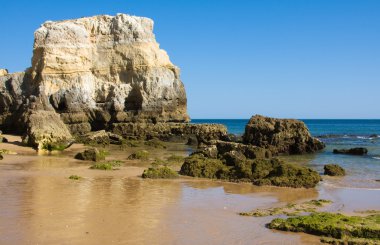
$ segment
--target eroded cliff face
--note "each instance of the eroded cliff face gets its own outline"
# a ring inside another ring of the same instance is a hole
[[[57,113],[72,134],[82,134],[95,130],[110,128],[114,124],[187,122],[189,118],[187,114],[187,101],[184,86],[180,79],[179,68],[172,64],[166,52],[160,48],[153,33],[153,20],[146,18],[119,14],[115,16],[106,15],[55,22],[47,21],[35,33],[32,67],[21,73],[10,74],[4,69],[0,69],[0,121],[1,129],[8,131],[14,131],[23,133],[28,130],[28,115],[32,115],[31,110],[35,111],[37,103],[38,110],[49,111],[50,117],[57,118],[51,114]]]
[[[13,131],[24,132],[27,128],[25,124],[26,120],[24,115],[30,115],[28,111],[32,110],[31,102],[39,101],[40,106],[51,113],[58,113],[61,119],[73,134],[83,134],[94,130],[110,128],[115,123],[151,123],[186,122],[190,120],[187,114],[187,101],[184,86],[180,79],[179,68],[172,64],[166,52],[160,48],[153,33],[153,20],[146,18],[119,14],[115,16],[104,15],[78,19],[44,23],[35,33],[32,67],[21,73],[10,74],[4,69],[0,69],[0,122],[1,128],[7,131]]]
[[[108,122],[134,122],[138,121],[165,122],[188,122],[186,93],[183,84],[180,79],[179,69],[171,63],[167,54],[164,50],[160,49],[153,33],[153,21],[147,18],[137,17],[120,14],[116,16],[98,16],[58,22],[46,22],[35,33],[34,52],[31,73],[33,77],[33,85],[38,89],[40,93],[47,96],[51,105],[61,116],[65,123],[69,125],[73,132],[80,130],[85,131],[90,128],[103,128]],[[72,124],[89,124],[81,126]]]

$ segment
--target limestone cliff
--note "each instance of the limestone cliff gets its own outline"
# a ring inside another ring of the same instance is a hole
[[[184,86],[180,79],[179,68],[172,64],[166,52],[160,48],[153,33],[153,20],[146,18],[119,14],[115,16],[104,15],[56,22],[46,21],[35,33],[32,66],[22,73],[10,74],[4,69],[0,69],[0,128],[7,131],[15,131],[23,133],[27,130],[25,115],[31,115],[30,100],[42,102],[45,109],[51,113],[58,113],[61,119],[73,134],[83,134],[93,130],[110,128],[114,124],[127,123],[151,123],[186,122],[190,119],[187,114],[187,101]]]
[[[167,54],[164,50],[160,49],[153,33],[153,21],[147,18],[137,17],[120,14],[116,16],[98,16],[58,22],[46,22],[35,33],[34,53],[32,61],[32,68],[33,84],[41,94],[46,95],[54,109],[61,114],[63,120],[74,132],[78,130],[86,131],[90,128],[103,128],[108,122],[131,122],[140,121],[163,122],[182,122],[188,120],[186,95],[183,84],[180,79],[179,69],[171,63]],[[84,123],[89,125],[74,125]]]

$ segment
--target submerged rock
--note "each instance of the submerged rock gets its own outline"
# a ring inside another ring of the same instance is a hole
[[[346,174],[344,169],[340,166],[336,164],[328,164],[324,166],[324,173],[325,175],[334,176],[345,176]]]
[[[312,153],[321,150],[325,147],[324,143],[317,139],[312,137],[307,127],[302,121],[291,119],[278,119],[260,116],[261,115],[255,115],[250,120],[246,126],[244,136],[243,134],[244,143],[253,145],[269,149],[275,154],[285,153],[286,154],[295,154]]]
[[[359,148],[343,149],[334,149],[333,152],[335,154],[340,154],[357,155],[366,155],[368,153],[368,149],[361,147],[357,147]]]

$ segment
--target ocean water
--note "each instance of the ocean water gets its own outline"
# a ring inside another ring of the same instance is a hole
[[[323,185],[330,185],[336,187],[365,188],[370,188],[380,189],[380,120],[350,120],[309,119],[303,120],[313,136],[317,137],[326,144],[326,148],[322,151],[315,154],[310,154],[299,156],[291,156],[283,157],[284,160],[311,167],[323,174],[323,165],[331,163],[338,164],[347,170],[347,176],[343,178],[338,178],[324,177]],[[248,119],[193,119],[192,123],[213,123],[224,124],[228,129],[229,133],[238,134],[243,134]],[[366,147],[369,151],[368,155],[364,156],[336,155],[332,153],[333,149],[353,148],[354,147]]]

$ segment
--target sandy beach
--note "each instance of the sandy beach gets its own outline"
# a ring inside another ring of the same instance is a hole
[[[276,207],[288,203],[322,198],[332,200],[333,204],[325,210],[335,212],[353,213],[358,210],[376,209],[380,200],[379,189],[335,188],[322,181],[315,189],[300,189],[269,187],[258,187],[251,184],[240,184],[184,177],[174,180],[145,180],[140,177],[144,169],[149,166],[150,162],[126,160],[129,154],[136,150],[132,148],[122,151],[112,148],[107,159],[123,161],[123,165],[117,170],[110,171],[90,170],[91,162],[75,160],[72,156],[87,147],[76,143],[66,151],[59,154],[37,154],[32,148],[21,146],[19,136],[4,135],[10,143],[2,143],[0,148],[9,150],[12,154],[6,154],[0,164],[0,194],[2,198],[0,204],[0,244],[180,244],[319,244],[319,238],[301,233],[292,233],[273,231],[264,227],[273,217],[242,217],[237,213],[258,208]],[[188,145],[171,143],[166,150],[146,148],[156,157],[163,157],[174,153],[180,155],[188,154]],[[84,178],[80,180],[69,180],[69,176],[74,174]]]

